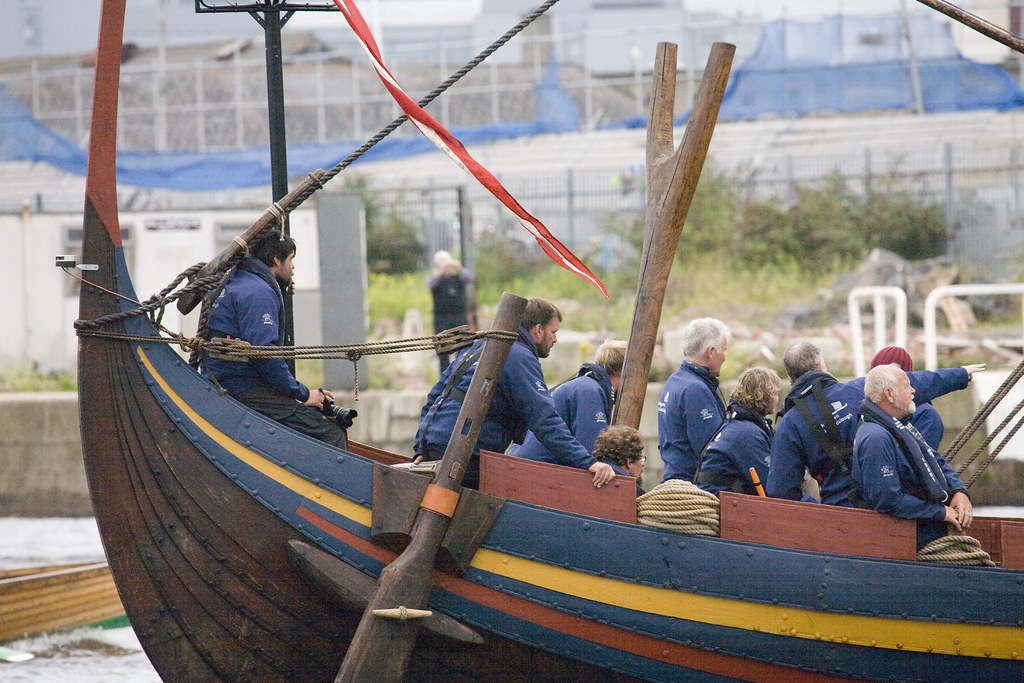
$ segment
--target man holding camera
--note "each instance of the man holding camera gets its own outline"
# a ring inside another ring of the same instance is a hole
[[[295,242],[291,237],[269,230],[257,236],[249,246],[249,252],[219,287],[211,292],[212,301],[207,338],[241,339],[255,346],[281,346],[285,336],[283,288],[290,287],[294,270]],[[200,372],[214,379],[234,398],[249,407],[293,429],[340,448],[347,448],[347,429],[356,413],[334,406],[332,393],[321,389],[312,391],[295,378],[283,358],[250,358],[246,362],[204,357]],[[334,419],[330,421],[325,415],[328,410]]]

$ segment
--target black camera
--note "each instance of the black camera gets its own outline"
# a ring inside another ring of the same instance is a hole
[[[321,409],[324,415],[329,419],[333,419],[340,428],[347,430],[353,423],[358,414],[356,410],[337,405],[333,400],[325,396]]]

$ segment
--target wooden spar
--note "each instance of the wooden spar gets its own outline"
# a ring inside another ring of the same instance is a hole
[[[645,236],[632,322],[613,423],[638,428],[668,279],[683,226],[700,176],[730,73],[735,46],[727,43],[715,43],[712,48],[680,147],[673,152],[673,110],[675,99],[677,45],[659,42],[654,72],[647,138],[648,199],[645,220]]]
[[[204,265],[194,277],[200,279],[222,270],[229,263],[238,257],[243,251],[242,243],[246,244],[260,233],[274,225],[280,225],[285,215],[285,210],[296,205],[301,197],[310,194],[315,186],[320,186],[324,171],[320,169],[310,173],[298,186],[270,208],[248,229],[212,260]],[[186,293],[179,298],[176,305],[182,314],[189,314],[202,299],[202,293]]]
[[[335,681],[377,683],[383,681],[402,681],[420,628],[415,620],[403,621],[378,616],[381,609],[425,609],[431,588],[434,562],[458,502],[460,486],[511,346],[509,342],[488,338],[476,369],[437,474],[424,495],[412,531],[409,545],[396,560],[382,570],[373,596],[364,612]],[[517,332],[527,300],[506,292],[502,295],[492,329],[512,333]]]
[[[997,26],[980,17],[964,10],[944,0],[916,0],[922,4],[933,9],[978,32],[1006,46],[1019,53],[1024,53],[1024,39],[1011,32]]]

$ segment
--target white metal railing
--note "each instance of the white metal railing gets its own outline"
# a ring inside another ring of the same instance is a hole
[[[1024,295],[1024,283],[1003,283],[999,284],[966,284],[938,286],[927,295],[924,305],[924,326],[926,361],[926,369],[935,370],[938,366],[937,349],[938,343],[936,327],[936,310],[941,300],[947,297],[1010,294],[1019,294]],[[1022,313],[1024,313],[1024,299],[1022,299]]]
[[[874,353],[889,344],[887,332],[888,317],[886,299],[892,299],[894,303],[894,336],[892,344],[902,347],[906,347],[907,331],[907,296],[902,288],[893,286],[860,286],[852,289],[848,295],[848,307],[851,330],[851,345],[853,350],[854,372],[857,377],[866,375],[866,363],[863,344],[863,334],[861,320],[861,300],[870,298],[873,303],[874,333]]]

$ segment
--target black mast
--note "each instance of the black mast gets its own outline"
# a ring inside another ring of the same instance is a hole
[[[268,109],[268,125],[271,166],[272,201],[277,202],[288,193],[288,182],[281,29],[296,11],[338,11],[335,4],[321,0],[322,4],[310,1],[280,0],[253,0],[249,2],[236,2],[232,0],[195,0],[195,13],[245,12],[251,15],[264,30]],[[285,304],[285,345],[294,345],[293,299],[290,287],[284,292]],[[287,216],[282,227],[286,235],[290,233]],[[295,359],[287,359],[293,375],[295,371]]]

